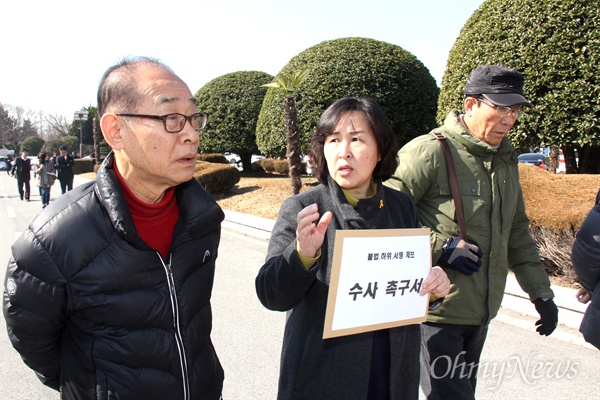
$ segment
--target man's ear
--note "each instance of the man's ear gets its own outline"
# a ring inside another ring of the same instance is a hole
[[[123,141],[121,129],[123,128],[121,121],[115,114],[111,113],[106,113],[101,117],[100,125],[104,138],[111,148],[118,150],[123,148]]]
[[[473,108],[477,103],[478,105],[478,101],[476,98],[472,97],[467,97],[464,101],[464,110],[466,115],[470,117],[473,113],[474,112]]]

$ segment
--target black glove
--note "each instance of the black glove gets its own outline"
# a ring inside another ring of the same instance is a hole
[[[545,300],[541,298],[539,298],[534,301],[535,308],[540,315],[540,319],[534,324],[537,326],[536,330],[540,335],[544,335],[548,336],[554,331],[557,326],[558,318],[558,311],[557,307],[552,299]]]
[[[438,265],[454,269],[467,275],[470,275],[474,272],[478,271],[482,264],[482,258],[483,252],[476,244],[466,242],[459,238],[455,237],[452,237],[447,239],[443,246],[442,255],[438,261]]]

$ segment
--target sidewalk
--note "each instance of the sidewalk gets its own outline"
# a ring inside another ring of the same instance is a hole
[[[258,217],[228,210],[224,210],[225,214],[225,220],[222,225],[224,229],[267,241],[269,237],[275,221],[270,219]],[[569,328],[577,330],[587,306],[578,302],[575,297],[577,290],[553,285],[552,289],[555,294],[554,300],[559,310],[559,323]],[[533,317],[539,318],[534,306],[529,299],[528,295],[520,288],[513,274],[508,274],[507,282],[502,307]],[[576,335],[570,335],[560,338],[567,341],[589,346],[582,338],[580,334]],[[504,322],[518,324],[505,318],[499,317]],[[554,336],[561,332],[554,332]]]

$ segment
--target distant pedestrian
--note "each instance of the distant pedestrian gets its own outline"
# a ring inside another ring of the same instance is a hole
[[[61,188],[61,193],[63,194],[73,189],[73,185],[74,173],[73,168],[74,164],[74,160],[73,156],[69,155],[66,147],[62,145],[59,149],[60,152],[60,156],[56,157],[55,163],[55,167],[58,173],[58,178],[60,182]]]
[[[10,156],[8,156],[5,161],[7,166],[6,170],[8,175],[12,174],[11,173],[12,164],[12,160]]]
[[[47,153],[40,153],[38,156],[39,163],[35,166],[34,171],[34,175],[36,179],[36,183],[38,187],[42,203],[42,208],[45,208],[49,203],[51,186],[53,185],[55,177],[54,172],[54,168],[52,164],[47,159]]]
[[[22,156],[16,159],[14,164],[11,170],[11,175],[17,179],[17,183],[21,201],[24,199],[28,202],[30,201],[30,197],[31,161],[28,157],[29,153],[28,149],[22,149]]]
[[[56,171],[55,165],[56,167],[56,160],[57,156],[56,152],[53,152],[51,157],[50,158],[50,162]]]

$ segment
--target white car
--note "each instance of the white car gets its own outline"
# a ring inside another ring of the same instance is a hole
[[[226,152],[223,154],[230,164],[236,165],[240,163],[241,161],[241,159],[239,155],[234,153]]]

